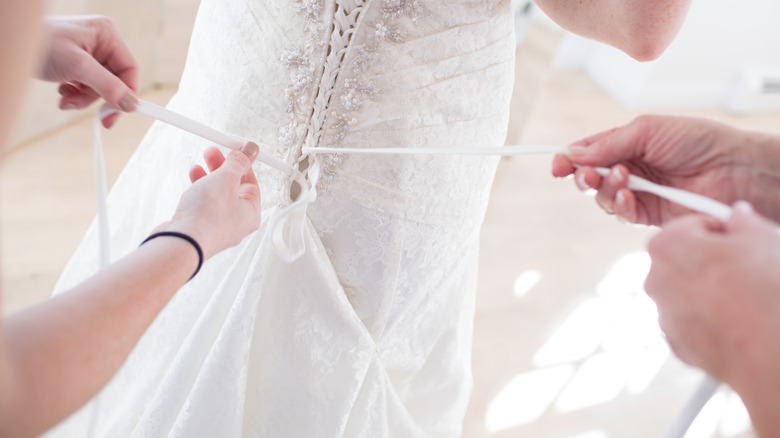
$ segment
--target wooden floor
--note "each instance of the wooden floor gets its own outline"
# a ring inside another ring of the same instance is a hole
[[[571,182],[550,177],[550,157],[524,157],[503,160],[498,173],[482,235],[482,253],[473,352],[474,393],[464,425],[464,437],[618,438],[660,436],[698,381],[699,375],[671,357],[655,324],[654,308],[640,291],[647,262],[643,247],[654,230],[621,224],[597,209],[591,199],[579,193]],[[95,214],[90,121],[85,120],[30,143],[3,158],[0,170],[0,244],[3,278],[3,312],[9,313],[47,298],[59,274]],[[538,52],[520,63],[510,142],[525,144],[566,144],[581,137],[631,121],[637,114],[622,109],[580,72],[549,71],[549,59],[555,47],[553,36],[539,34],[539,39],[527,49]],[[708,408],[691,437],[751,437],[744,411],[735,395],[723,390]],[[114,180],[151,122],[140,116],[130,114],[104,136],[110,181]],[[687,114],[716,118],[746,128],[780,132],[777,116],[731,117],[715,111],[696,111]],[[164,104],[175,91],[170,88],[144,93],[145,99]]]

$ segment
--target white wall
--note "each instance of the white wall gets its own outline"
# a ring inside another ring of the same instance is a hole
[[[742,98],[741,109],[780,110],[780,96],[766,96],[752,100],[745,100],[746,94],[740,93],[735,99],[732,92],[736,78],[755,77],[767,75],[780,77],[780,27],[777,23],[780,18],[780,3],[776,0],[694,0],[690,12],[678,37],[659,60],[641,64],[613,48],[570,35],[566,36],[556,63],[560,67],[579,67],[585,70],[620,102],[632,108],[685,107],[706,107],[725,106],[728,99],[733,109],[739,109],[738,100]]]

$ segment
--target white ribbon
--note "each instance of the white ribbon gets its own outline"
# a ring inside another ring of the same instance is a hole
[[[360,148],[304,147],[301,152],[305,155],[328,154],[338,153],[351,154],[415,155],[480,155],[503,156],[542,154],[568,154],[568,148],[564,146],[500,146],[502,147],[450,148],[446,147],[406,148]]]
[[[275,250],[280,257],[291,264],[305,253],[305,227],[307,207],[317,199],[316,185],[320,170],[318,160],[311,160],[305,174],[282,161],[261,151],[255,160],[281,171],[299,184],[301,191],[298,199],[277,212],[269,225]],[[568,154],[568,148],[561,146],[504,146],[477,148],[348,148],[306,147],[302,149],[303,156],[313,156],[319,154],[375,154],[420,155],[495,155],[508,156],[534,154]],[[630,190],[648,192],[696,211],[710,215],[724,222],[729,219],[732,209],[726,205],[706,197],[678,189],[660,185],[630,174],[628,184]],[[181,115],[140,99],[136,112],[181,129],[230,149],[241,149],[250,140],[221,132]],[[95,120],[93,129],[94,135],[98,217],[101,268],[106,266],[109,261],[109,234],[106,195],[106,176],[100,132],[102,119],[118,111],[104,104]],[[701,408],[717,387],[718,383],[705,378],[688,408],[678,418],[666,436],[673,437],[682,436]],[[603,177],[611,171],[607,168],[594,168]],[[94,423],[89,429],[94,430]]]
[[[106,117],[120,111],[114,110],[105,103],[93,123],[93,134],[95,174],[97,197],[97,221],[99,240],[99,265],[100,269],[105,268],[110,262],[109,230],[107,208],[107,188],[105,163],[101,135],[101,121]]]
[[[732,208],[725,204],[710,198],[676,188],[660,185],[634,175],[629,175],[628,188],[635,191],[639,191],[648,192],[660,197],[676,203],[692,210],[712,216],[720,220],[724,223],[728,221],[732,213]],[[603,177],[607,176],[611,169],[598,167],[594,169]]]
[[[305,251],[304,230],[308,205],[317,200],[316,183],[320,165],[314,159],[304,174],[284,162],[261,151],[255,160],[281,171],[299,184],[301,191],[297,200],[278,211],[269,224],[275,251],[283,259],[291,263],[301,257]],[[304,147],[301,152],[305,157],[320,154],[386,154],[409,155],[496,155],[507,156],[537,154],[566,154],[569,150],[563,146],[505,146],[501,147],[463,148],[432,147],[428,148],[352,148]],[[230,149],[241,149],[249,140],[238,136],[224,133],[150,102],[139,100],[137,112],[181,129]],[[710,215],[726,222],[730,216],[731,207],[706,197],[677,189],[660,185],[630,174],[628,189],[648,192],[696,211]],[[98,217],[102,267],[109,261],[109,244],[105,168],[100,134],[101,120],[108,116],[120,112],[104,104],[94,123],[94,132]],[[611,171],[606,168],[595,168],[603,177]]]
[[[302,256],[305,250],[304,230],[307,206],[317,198],[315,188],[307,182],[305,175],[286,163],[260,151],[255,160],[281,171],[299,184],[301,191],[298,199],[277,213],[271,220],[272,240],[277,254],[286,261],[293,262]],[[143,100],[139,100],[136,112],[171,125],[230,149],[241,149],[249,140],[219,131],[167,109]],[[94,122],[94,134],[99,238],[102,268],[110,261],[110,251],[106,194],[105,165],[103,159],[102,143],[100,134],[101,122],[104,118],[120,112],[104,103]]]
[[[438,147],[430,148],[347,148],[349,149],[320,147],[314,148],[303,148],[303,154],[324,154],[329,153],[362,154],[445,155],[495,155],[508,156],[534,154],[568,154],[568,148],[564,146],[503,146],[501,147],[469,148],[442,148]],[[682,190],[657,184],[650,181],[634,175],[629,175],[628,188],[635,191],[648,192],[698,212],[710,215],[724,222],[728,221],[732,211],[731,207],[707,197]],[[596,166],[595,170],[604,178],[610,173],[610,169]]]
[[[255,160],[281,171],[299,184],[301,192],[297,200],[278,211],[269,224],[272,234],[272,242],[279,256],[290,263],[296,260],[305,253],[304,229],[308,205],[317,199],[315,173],[319,173],[319,164],[314,159],[306,173],[311,176],[307,182],[306,175],[284,162],[261,151]],[[532,154],[567,154],[568,148],[561,146],[505,146],[477,148],[346,148],[306,147],[302,149],[302,155],[333,154],[388,154],[411,155],[497,155],[508,156]],[[712,199],[685,191],[660,185],[630,174],[628,189],[648,192],[696,211],[710,215],[726,222],[731,214],[731,207]],[[221,132],[181,115],[146,101],[139,100],[137,112],[181,129],[230,149],[240,149],[250,140]],[[105,104],[94,121],[94,134],[99,236],[101,252],[101,267],[109,261],[109,246],[105,167],[100,134],[101,120],[108,116],[120,112]],[[595,168],[600,175],[605,176],[611,171],[606,168]]]

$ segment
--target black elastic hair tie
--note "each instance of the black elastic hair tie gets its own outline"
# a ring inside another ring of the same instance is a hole
[[[199,244],[191,237],[183,233],[171,231],[164,231],[155,233],[146,238],[139,246],[141,246],[151,240],[158,237],[166,236],[177,237],[185,240],[190,243],[194,247],[197,252],[199,261],[197,268],[193,274],[188,281],[195,277],[200,270],[202,266],[204,260],[203,253],[201,248]]]

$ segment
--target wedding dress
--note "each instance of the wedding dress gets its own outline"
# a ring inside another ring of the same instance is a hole
[[[458,437],[470,391],[470,357],[480,228],[497,162],[496,157],[317,154],[302,155],[303,147],[371,148],[394,147],[494,147],[504,144],[514,72],[513,23],[510,0],[202,0],[180,89],[167,108],[226,132],[255,140],[265,152],[308,172],[318,198],[307,206],[304,226],[305,252],[291,263],[275,252],[270,230],[276,215],[292,202],[290,178],[262,164],[255,167],[263,196],[263,226],[237,246],[214,257],[176,295],[145,334],[123,368],[101,394],[99,410],[91,403],[48,434],[53,437],[83,437],[92,422],[99,437]],[[170,217],[188,184],[187,171],[209,143],[160,122],[152,127],[116,183],[109,197],[110,241],[115,258],[132,251],[154,227]],[[61,278],[56,290],[63,291],[97,270],[97,231],[93,225]]]

